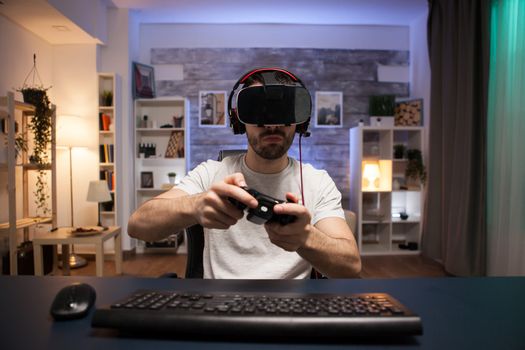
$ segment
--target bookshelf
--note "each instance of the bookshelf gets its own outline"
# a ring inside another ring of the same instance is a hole
[[[117,149],[116,134],[119,115],[117,99],[118,95],[117,86],[117,82],[118,76],[113,73],[98,73],[98,95],[99,99],[98,104],[99,138],[99,178],[106,181],[112,197],[112,202],[101,203],[100,213],[102,226],[119,226],[117,218],[118,203],[117,196],[119,188],[117,178]]]
[[[394,146],[403,145],[404,150],[417,150],[422,151],[423,144],[423,127],[383,127],[360,126],[350,129],[350,209],[356,213],[357,219],[357,229],[359,249],[362,255],[420,254],[424,194],[423,187],[420,180],[411,179],[406,177],[405,173],[408,163],[406,153],[397,159],[394,155]]]
[[[168,190],[185,175],[189,167],[188,151],[189,147],[189,103],[187,98],[181,97],[163,97],[152,99],[137,99],[134,106],[135,124],[135,208],[139,207],[142,203]],[[170,248],[177,249],[181,236],[178,232],[160,242],[142,242],[145,248]],[[174,183],[170,183],[168,175],[171,171],[176,173]]]

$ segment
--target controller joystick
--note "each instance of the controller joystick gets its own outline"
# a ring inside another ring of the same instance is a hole
[[[246,187],[241,187],[258,201],[258,206],[255,208],[248,208],[247,220],[256,224],[262,224],[266,222],[277,222],[283,225],[292,223],[296,220],[296,216],[284,214],[274,214],[273,208],[276,204],[285,203],[285,201],[277,199],[250,188]],[[248,207],[243,203],[233,198],[228,197],[228,199],[237,209],[244,210]]]

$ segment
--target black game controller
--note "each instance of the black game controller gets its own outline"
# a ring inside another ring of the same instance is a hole
[[[276,214],[273,212],[273,208],[276,204],[285,203],[285,201],[276,199],[267,195],[261,193],[256,190],[246,187],[241,187],[256,199],[258,202],[257,208],[249,208],[248,211],[247,220],[256,224],[262,224],[266,222],[277,222],[284,225],[292,223],[296,220],[296,216],[284,214]],[[228,197],[228,200],[236,207],[241,210],[244,210],[248,207],[243,203],[233,198]]]

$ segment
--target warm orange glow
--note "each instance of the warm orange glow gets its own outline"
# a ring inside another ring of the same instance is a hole
[[[362,163],[362,192],[386,192],[391,191],[392,187],[392,160],[364,160]]]

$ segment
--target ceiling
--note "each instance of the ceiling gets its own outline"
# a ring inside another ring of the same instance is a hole
[[[19,25],[52,44],[72,44],[99,43],[98,39],[94,38],[88,34],[81,28],[51,5],[46,0],[0,0],[0,13]]]
[[[407,25],[427,13],[427,0],[256,0],[99,0],[111,6],[136,11],[140,23],[253,23],[335,25]],[[0,0],[0,13],[6,17],[52,44],[99,43],[98,39],[94,38],[45,0]],[[83,3],[96,0],[73,0]]]
[[[120,8],[137,9],[142,23],[270,23],[293,24],[346,25],[358,24],[365,25],[406,25],[427,12],[427,0],[263,0],[120,0],[111,0],[114,5]]]

